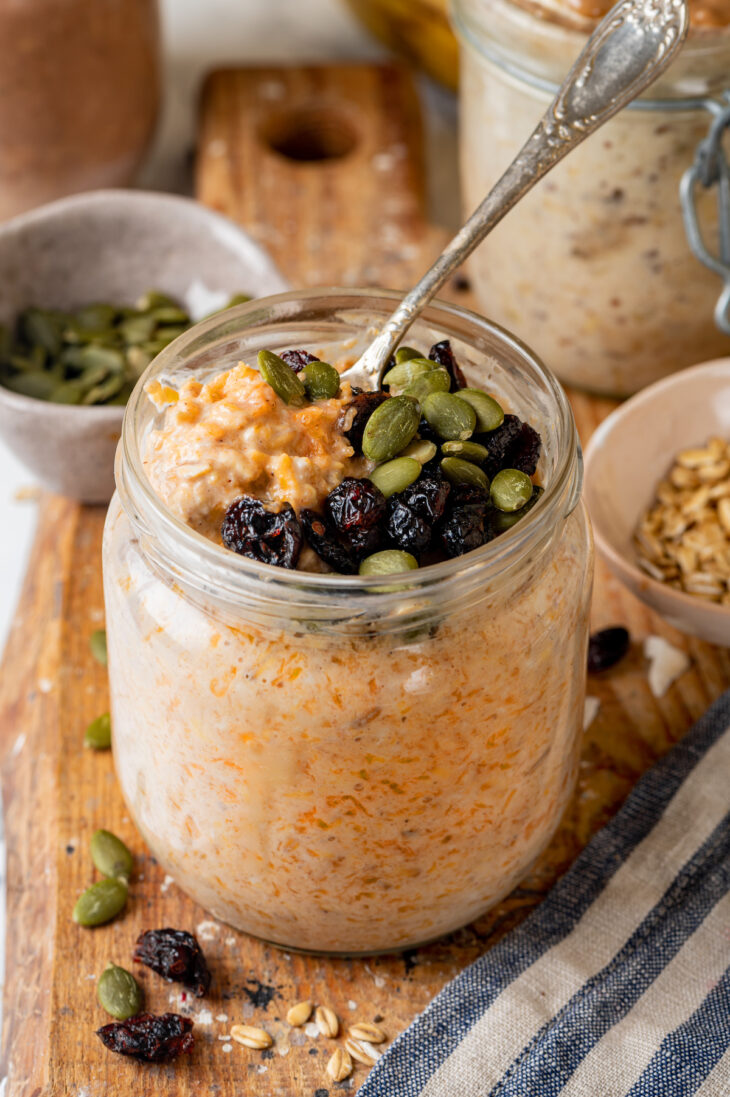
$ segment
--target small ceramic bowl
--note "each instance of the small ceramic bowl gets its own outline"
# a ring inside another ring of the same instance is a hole
[[[656,485],[666,474],[678,450],[704,444],[713,434],[730,440],[730,357],[688,368],[646,388],[620,406],[597,428],[585,452],[585,497],[593,525],[596,546],[614,574],[637,596],[676,628],[714,644],[730,646],[730,608],[681,592],[652,578],[638,566],[632,539],[636,526],[653,499]]]
[[[48,204],[0,225],[0,323],[11,323],[20,310],[31,305],[68,310],[99,300],[130,304],[152,287],[184,301],[195,283],[205,292],[262,296],[281,292],[289,287],[265,253],[237,225],[188,198],[130,190],[105,190],[81,194]],[[113,464],[124,411],[121,407],[59,405],[19,395],[0,386],[0,433],[8,446],[46,489],[89,503],[107,502],[114,490]]]

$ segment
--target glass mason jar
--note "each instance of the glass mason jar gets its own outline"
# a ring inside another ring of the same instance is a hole
[[[397,304],[396,293],[312,290],[258,300],[202,322],[164,351],[149,368],[129,401],[116,466],[118,492],[110,506],[104,540],[104,573],[115,765],[128,808],[155,857],[182,888],[215,916],[241,929],[285,947],[350,954],[411,947],[468,923],[512,889],[548,842],[573,791],[582,726],[593,546],[580,494],[581,460],[573,419],[563,390],[535,356],[512,336],[477,316],[444,303],[429,307],[408,336],[419,346],[448,336],[470,380],[487,386],[542,432],[544,497],[511,531],[468,555],[387,580],[278,569],[238,556],[202,537],[166,510],[145,476],[142,458],[147,436],[161,419],[142,389],[153,377],[175,385],[190,377],[206,378],[266,348],[309,347],[332,360],[354,355]]]
[[[0,41],[3,45],[0,81],[0,220],[72,192],[130,184],[152,137],[160,100],[160,54],[157,0],[4,0],[0,0]]]
[[[713,310],[722,288],[720,279],[693,256],[686,238],[679,197],[680,178],[693,161],[698,143],[707,135],[712,116],[702,102],[730,86],[730,28],[695,29],[669,71],[639,100],[610,121],[575,150],[527,195],[476,251],[470,263],[476,292],[485,312],[529,342],[564,382],[603,394],[627,395],[678,369],[730,351],[730,338],[714,327]],[[461,126],[460,149],[463,199],[469,212],[480,202],[531,133],[585,42],[589,28],[550,14],[539,4],[528,10],[509,0],[453,0],[454,21],[461,41]],[[718,213],[713,193],[698,193],[699,216],[707,239],[717,248]]]

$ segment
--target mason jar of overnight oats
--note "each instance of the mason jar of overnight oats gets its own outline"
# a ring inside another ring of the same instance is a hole
[[[513,337],[482,318],[446,304],[431,305],[409,332],[408,342],[420,347],[448,337],[470,383],[483,387],[540,431],[543,443],[538,472],[544,491],[536,505],[505,534],[462,556],[385,578],[276,567],[232,553],[210,538],[200,517],[237,471],[224,425],[210,427],[217,449],[207,465],[184,425],[198,414],[189,404],[175,412],[175,430],[147,395],[192,391],[263,349],[305,348],[340,367],[352,361],[397,303],[396,295],[378,291],[303,291],[260,300],[211,318],[181,337],[155,360],[129,402],[117,460],[117,493],[110,506],[104,541],[104,572],[115,766],[126,802],[149,848],[181,887],[215,916],[261,938],[290,948],[354,954],[414,946],[467,924],[512,889],[548,842],[574,789],[583,716],[593,543],[580,497],[581,461],[573,419],[562,389],[534,355]],[[333,442],[330,462],[319,449],[309,459],[281,455],[289,497],[311,504],[315,480],[324,491],[346,471],[347,454]],[[249,449],[275,438],[287,449],[281,418],[258,424]]]
[[[722,92],[730,87],[730,0],[690,0],[693,27],[679,57],[648,93],[601,128],[535,187],[490,235],[470,260],[475,289],[485,312],[529,342],[564,382],[603,394],[628,395],[674,371],[705,359],[730,353],[730,338],[715,327],[712,312],[722,289],[721,280],[692,254],[685,234],[678,186],[709,126]],[[464,205],[471,211],[500,176],[534,128],[581,49],[596,20],[610,8],[610,0],[453,0],[454,21],[461,41],[461,168]],[[717,253],[718,217],[714,192],[697,193],[699,220],[711,249]]]

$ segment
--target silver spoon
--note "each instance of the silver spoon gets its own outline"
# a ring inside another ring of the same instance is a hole
[[[446,280],[503,217],[564,156],[642,92],[668,67],[681,46],[689,27],[688,0],[619,0],[595,29],[538,126],[497,183],[431,267],[400,304],[359,360],[343,376],[363,388],[379,388],[389,359],[412,322]]]

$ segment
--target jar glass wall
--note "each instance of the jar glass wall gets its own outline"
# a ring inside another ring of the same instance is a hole
[[[158,500],[144,474],[140,452],[159,415],[139,387],[130,402],[117,461],[118,492],[109,512],[103,549],[115,765],[128,808],[157,859],[184,889],[218,918],[286,947],[352,953],[408,947],[439,936],[475,918],[515,886],[553,834],[574,786],[582,725],[592,546],[580,493],[580,459],[573,419],[561,388],[530,352],[505,332],[463,310],[441,304],[429,308],[408,337],[419,346],[448,336],[469,378],[486,386],[541,431],[545,445],[539,472],[547,489],[538,504],[511,531],[473,553],[390,580],[284,571],[227,552],[178,521]],[[204,322],[162,353],[147,373],[172,384],[217,373],[265,347],[306,346],[331,358],[352,357],[397,303],[395,294],[316,291],[257,301]]]
[[[714,327],[713,310],[722,288],[720,279],[692,255],[685,235],[678,185],[713,117],[697,101],[717,97],[730,85],[730,28],[694,31],[671,68],[645,97],[607,123],[537,185],[489,236],[472,257],[471,269],[477,294],[486,313],[528,341],[564,382],[602,393],[625,395],[687,365],[730,352],[730,338]],[[508,0],[454,0],[454,19],[462,43],[461,86],[461,171],[464,208],[472,210],[496,181],[536,125],[585,42],[589,27],[538,7],[527,10]],[[698,194],[699,216],[707,240],[717,253],[718,219],[714,193]],[[680,105],[688,99],[696,101],[694,108]]]

